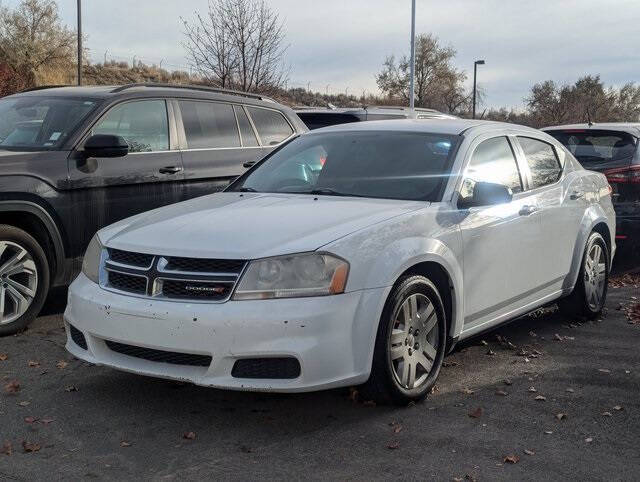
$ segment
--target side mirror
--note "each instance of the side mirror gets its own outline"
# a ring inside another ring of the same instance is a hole
[[[511,202],[513,197],[512,191],[506,186],[499,184],[484,182],[477,182],[474,186],[473,195],[472,197],[460,200],[459,207],[465,209],[471,207],[489,206],[492,205],[503,204]]]
[[[129,148],[127,143],[121,136],[101,134],[97,134],[90,137],[87,140],[84,145],[84,153],[85,157],[109,158],[122,157],[126,156],[129,152]]]

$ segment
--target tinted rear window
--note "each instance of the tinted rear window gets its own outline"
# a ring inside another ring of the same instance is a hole
[[[282,114],[273,110],[251,107],[247,108],[264,146],[269,146],[278,144],[288,138],[293,134],[293,130]]]
[[[351,114],[333,113],[329,112],[325,113],[319,113],[299,112],[297,113],[300,118],[310,130],[347,123],[357,122],[361,120],[355,115]]]
[[[606,130],[588,130],[566,130],[546,131],[564,145],[584,167],[590,169],[622,167],[630,164],[637,147],[638,139],[630,134],[625,132]]]

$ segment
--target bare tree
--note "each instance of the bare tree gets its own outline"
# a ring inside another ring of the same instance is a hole
[[[453,64],[456,53],[455,48],[448,46],[442,46],[438,38],[431,34],[416,36],[416,47],[415,94],[417,106],[434,108],[453,113],[460,113],[469,111],[471,93],[465,89],[464,84],[466,77],[465,73],[457,70]],[[408,57],[404,56],[397,62],[395,56],[390,56],[385,61],[383,70],[375,78],[381,91],[389,97],[401,99],[408,103],[410,83],[410,69]]]
[[[19,84],[18,88],[31,87],[36,84],[38,74],[45,68],[54,69],[74,65],[76,35],[61,23],[58,13],[58,7],[54,0],[23,0],[15,10],[10,10],[5,7],[0,9],[0,63],[15,76],[14,80]]]
[[[263,0],[210,0],[208,12],[205,17],[196,12],[193,22],[183,19],[185,39],[184,45],[190,62],[196,71],[209,82],[223,87],[252,92],[260,92],[271,91],[283,87],[287,78],[287,72],[283,65],[283,59],[285,51],[283,25],[278,15],[271,10]]]

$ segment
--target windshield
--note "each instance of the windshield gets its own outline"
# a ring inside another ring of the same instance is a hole
[[[18,96],[0,100],[0,149],[52,150],[62,145],[79,123],[97,104],[96,100],[87,99],[34,96]]]
[[[299,137],[276,151],[254,170],[244,175],[231,185],[229,190],[280,193],[320,194],[410,200],[439,201],[450,172],[459,137],[450,135],[402,132],[338,132],[310,134]]]
[[[583,166],[589,169],[623,167],[630,164],[636,150],[638,139],[630,134],[625,132],[605,130],[561,130],[547,132],[563,144]]]

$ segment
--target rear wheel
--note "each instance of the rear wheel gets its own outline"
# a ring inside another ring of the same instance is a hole
[[[606,301],[608,285],[610,257],[606,243],[602,236],[596,232],[592,232],[588,239],[583,256],[581,267],[576,284],[572,293],[567,297],[559,301],[558,305],[562,313],[568,316],[583,317],[594,319],[601,313]]]
[[[23,230],[9,225],[0,225],[0,336],[13,334],[22,330],[36,317],[43,305],[49,288],[49,266],[43,249],[35,239]]]
[[[442,300],[435,285],[423,276],[412,276],[400,280],[387,301],[381,318],[377,335],[371,374],[369,380],[361,389],[363,396],[379,403],[389,403],[404,404],[424,398],[434,386],[444,358],[446,343],[446,322]]]

